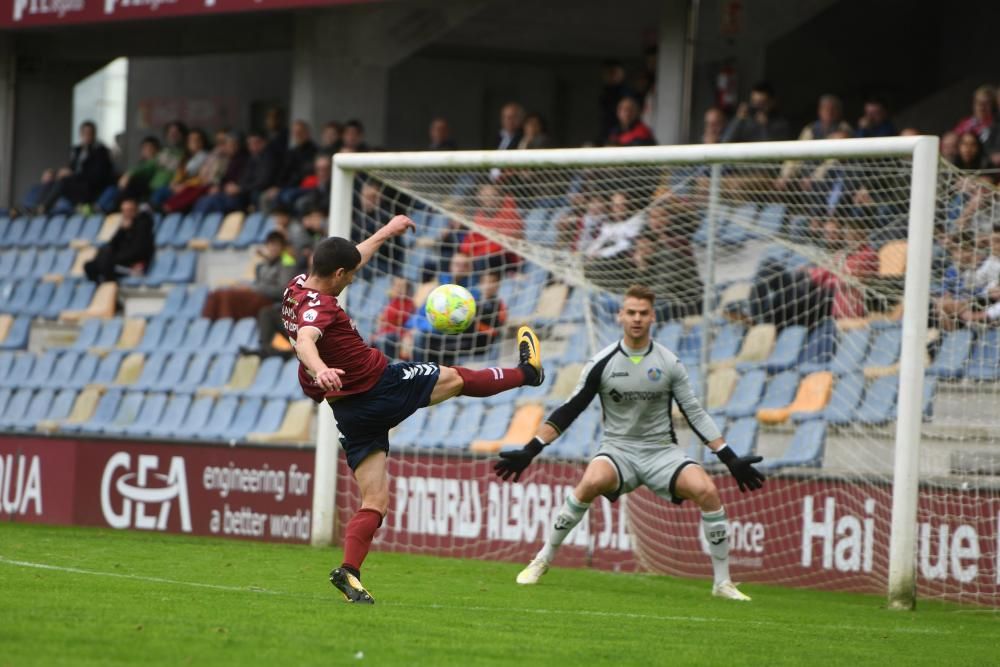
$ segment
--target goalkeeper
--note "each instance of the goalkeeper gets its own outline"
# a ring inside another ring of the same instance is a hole
[[[661,497],[678,504],[688,499],[696,503],[702,512],[702,527],[709,546],[714,572],[713,596],[735,600],[750,601],[732,582],[729,575],[727,521],[718,491],[709,475],[678,447],[671,415],[674,400],[697,435],[726,464],[742,491],[760,489],[765,477],[752,465],[763,460],[760,456],[740,457],[727,446],[714,422],[703,410],[692,390],[684,367],[670,350],[651,340],[650,331],[655,320],[653,292],[644,286],[633,286],[627,290],[619,316],[624,338],[600,351],[586,365],[573,395],[540,427],[534,439],[521,449],[502,453],[494,471],[504,479],[519,480],[521,474],[544,447],[562,434],[598,394],[603,408],[603,436],[600,448],[573,492],[566,499],[541,551],[517,577],[518,584],[535,584],[548,569],[565,537],[579,523],[596,496],[603,495],[613,501],[643,484]]]

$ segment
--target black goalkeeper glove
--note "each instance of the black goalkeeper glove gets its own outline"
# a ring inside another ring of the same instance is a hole
[[[539,438],[535,437],[525,446],[518,450],[499,452],[500,460],[495,464],[494,469],[497,475],[506,481],[513,476],[513,482],[519,481],[520,475],[537,455],[541,452],[545,445]]]
[[[751,456],[739,457],[729,446],[725,445],[715,453],[728,468],[731,474],[737,481],[741,492],[745,492],[747,489],[754,490],[761,488],[765,479],[764,475],[752,465],[764,461],[762,456]]]

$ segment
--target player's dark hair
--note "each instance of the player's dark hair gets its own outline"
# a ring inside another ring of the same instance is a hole
[[[645,286],[637,284],[633,284],[625,293],[625,298],[635,298],[648,301],[652,307],[655,303],[655,293],[649,288]]]
[[[273,242],[278,243],[283,247],[286,245],[287,241],[286,237],[281,231],[275,230],[267,234],[265,241],[265,245]]]
[[[346,239],[338,237],[330,237],[322,241],[315,247],[312,258],[312,274],[322,278],[330,277],[340,269],[347,271],[355,270],[361,262],[361,254],[353,243]]]

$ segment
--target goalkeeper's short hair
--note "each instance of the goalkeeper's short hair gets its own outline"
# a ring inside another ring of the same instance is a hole
[[[627,290],[625,294],[625,298],[635,298],[648,301],[651,305],[655,305],[655,294],[652,289],[640,284],[632,284]]]

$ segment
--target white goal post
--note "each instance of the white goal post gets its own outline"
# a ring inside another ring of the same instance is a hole
[[[572,149],[521,151],[482,151],[340,154],[334,156],[329,234],[350,238],[354,176],[371,169],[448,170],[591,168],[621,165],[715,165],[749,162],[776,162],[788,160],[868,159],[893,158],[911,161],[909,204],[897,422],[895,426],[895,459],[892,483],[891,532],[889,554],[888,595],[891,609],[912,609],[915,603],[918,482],[929,293],[938,165],[938,139],[932,136],[886,138],[624,148]],[[312,544],[329,546],[333,540],[339,446],[331,410],[321,405],[319,413],[313,508]],[[708,206],[708,225],[712,223],[718,203],[719,168],[711,169],[712,186]],[[340,301],[349,311],[352,305],[349,292]],[[714,237],[710,226],[709,245]]]

